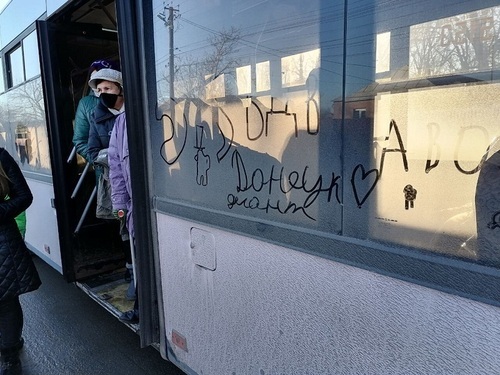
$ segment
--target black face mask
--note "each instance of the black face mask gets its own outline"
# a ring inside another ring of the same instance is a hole
[[[108,108],[114,108],[116,104],[118,97],[123,95],[121,95],[108,93],[101,93],[99,97],[100,100],[102,104]]]

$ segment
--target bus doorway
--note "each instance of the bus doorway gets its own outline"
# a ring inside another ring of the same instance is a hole
[[[42,72],[42,76],[51,159],[54,190],[54,203],[57,217],[63,275],[67,281],[77,281],[91,284],[94,288],[112,282],[125,283],[123,278],[125,262],[124,246],[119,235],[119,224],[116,220],[96,218],[95,192],[96,180],[93,167],[75,152],[72,141],[75,112],[80,99],[91,92],[87,83],[89,79],[89,67],[92,62],[99,59],[105,59],[119,63],[118,41],[114,1],[84,2],[70,2],[65,7],[45,21],[37,21],[37,26]],[[122,309],[127,310],[132,302],[126,304]]]

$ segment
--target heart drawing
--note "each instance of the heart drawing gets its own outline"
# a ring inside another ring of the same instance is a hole
[[[358,208],[361,208],[364,203],[374,189],[378,181],[379,177],[379,173],[378,169],[372,169],[367,172],[362,164],[358,164],[354,169],[352,173],[351,182],[352,187]],[[357,190],[365,191],[365,194],[359,194]],[[368,177],[368,179],[365,183],[365,181]]]

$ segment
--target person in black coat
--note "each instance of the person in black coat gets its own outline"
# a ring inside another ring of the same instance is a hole
[[[41,283],[38,273],[15,220],[17,216],[31,205],[33,197],[26,181],[18,165],[9,153],[4,149],[0,147],[0,295],[0,348],[1,358],[0,375],[6,375],[23,374],[19,357],[19,351],[24,343],[21,336],[23,327],[23,314],[19,299],[19,295],[38,289]]]

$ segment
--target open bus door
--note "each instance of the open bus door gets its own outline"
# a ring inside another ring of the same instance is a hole
[[[53,177],[56,212],[60,242],[63,274],[68,281],[82,280],[123,266],[123,253],[117,222],[95,219],[95,205],[92,195],[95,185],[95,176],[91,167],[84,165],[85,161],[74,153],[72,143],[74,114],[79,99],[86,94],[89,64],[95,59],[112,57],[116,58],[118,50],[116,33],[104,32],[101,25],[84,23],[37,21],[37,27],[41,57],[42,75]]]
[[[80,157],[75,154],[72,143],[74,115],[78,102],[88,87],[88,68],[92,61],[99,59],[120,61],[115,2],[104,0],[97,3],[93,1],[81,2],[67,2],[65,7],[45,21],[37,21],[37,27],[47,124],[54,190],[54,203],[57,218],[63,275],[67,281],[75,281],[78,286],[115,316],[132,308],[133,302],[125,298],[127,283],[124,279],[125,255],[116,220],[104,220],[95,218],[95,203],[90,196],[96,184],[93,168],[82,178],[86,168]],[[140,309],[141,313],[140,325],[128,324],[135,331],[140,329],[141,345],[146,346],[159,342],[158,333],[158,316],[155,285],[150,276],[155,274],[147,268],[137,276],[141,279]],[[137,55],[132,53],[133,42],[126,64],[131,64]],[[145,253],[138,257],[146,264],[150,254]],[[152,247],[150,242],[141,241],[148,250]],[[126,38],[124,45],[129,45],[130,40]],[[131,87],[137,86],[139,82],[132,82]],[[130,14],[127,9],[120,14]],[[137,203],[145,205],[139,198]],[[127,26],[124,20],[122,29]],[[123,20],[130,17],[122,16]]]

